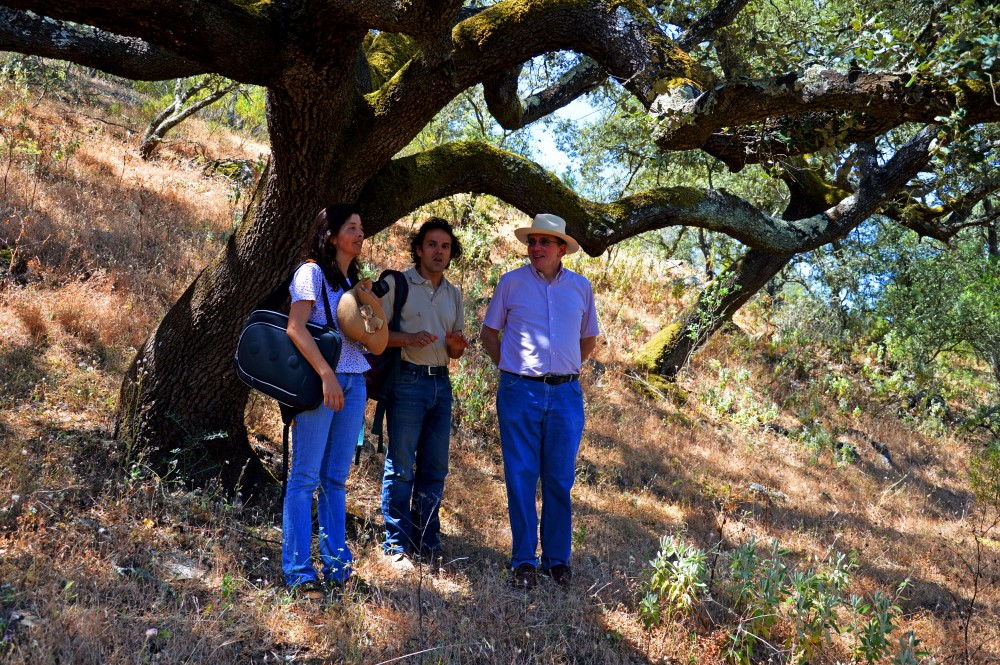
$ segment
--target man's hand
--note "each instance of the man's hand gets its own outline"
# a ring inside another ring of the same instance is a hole
[[[407,345],[410,346],[425,347],[434,342],[438,339],[438,337],[426,331],[421,331],[414,333],[410,333]]]
[[[460,332],[452,332],[450,331],[446,333],[445,340],[447,347],[447,351],[449,358],[456,359],[460,357],[469,344],[468,339]]]

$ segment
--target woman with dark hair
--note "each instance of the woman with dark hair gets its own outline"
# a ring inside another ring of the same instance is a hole
[[[336,368],[330,367],[306,328],[307,321],[339,328],[336,318],[337,306],[342,295],[359,281],[358,258],[362,249],[364,234],[358,209],[351,204],[336,204],[322,210],[318,213],[316,238],[307,261],[296,270],[290,286],[291,300],[287,334],[323,380],[323,403],[315,409],[296,415],[292,427],[292,457],[283,509],[282,564],[286,584],[297,594],[312,599],[321,599],[325,593],[311,560],[313,494],[318,487],[319,545],[323,579],[330,591],[342,590],[352,576],[352,555],[345,541],[346,504],[346,482],[354,450],[363,422],[366,399],[364,373],[369,367],[361,344],[344,336],[341,355]],[[334,320],[327,320],[328,310]]]

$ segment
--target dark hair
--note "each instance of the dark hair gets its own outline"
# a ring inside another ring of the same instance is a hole
[[[462,246],[453,229],[449,222],[439,217],[429,217],[421,226],[417,232],[411,238],[410,246],[411,252],[411,257],[415,265],[419,265],[419,258],[417,249],[422,247],[423,242],[428,232],[435,230],[440,230],[445,232],[450,236],[452,244],[449,265],[450,267],[450,261],[460,258],[462,254]]]
[[[360,215],[360,211],[357,205],[348,203],[331,204],[318,212],[315,223],[317,227],[313,244],[307,257],[317,262],[323,270],[328,282],[337,290],[348,290],[350,285],[359,282],[359,266],[356,258],[351,260],[346,280],[336,261],[336,251],[330,244],[330,239],[338,234],[345,223],[354,215]]]

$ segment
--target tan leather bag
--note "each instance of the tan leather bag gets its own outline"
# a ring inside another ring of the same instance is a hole
[[[338,326],[342,334],[361,343],[371,353],[378,354],[383,352],[388,342],[388,326],[385,320],[381,300],[370,291],[372,279],[364,279],[343,294],[338,304],[337,313]]]

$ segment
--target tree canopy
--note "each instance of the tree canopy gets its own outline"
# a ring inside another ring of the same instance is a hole
[[[242,418],[247,392],[237,386],[229,358],[244,314],[286,274],[307,242],[316,209],[334,200],[360,201],[367,233],[377,232],[425,203],[460,192],[491,193],[529,214],[555,211],[591,256],[633,236],[670,227],[694,227],[727,235],[746,247],[674,326],[666,328],[649,359],[649,369],[670,375],[698,338],[677,333],[695,325],[708,335],[798,254],[838,241],[874,215],[944,243],[968,225],[994,225],[997,145],[990,124],[999,121],[997,5],[973,0],[945,3],[920,0],[903,12],[884,0],[644,3],[631,0],[504,0],[490,4],[457,0],[398,3],[379,0],[136,0],[127,2],[0,0],[0,49],[65,59],[129,78],[158,81],[207,73],[265,87],[272,158],[249,211],[224,251],[196,279],[139,352],[122,388],[117,436],[135,450],[207,449],[203,472],[253,486],[267,475],[247,443]],[[453,142],[402,152],[451,100],[481,85],[486,109],[500,126],[511,131],[539,121],[583,95],[609,100],[620,111],[629,149],[642,157],[629,167],[620,151],[615,159],[634,176],[612,199],[591,198],[522,155],[479,141]],[[752,167],[782,186],[782,209],[728,191],[686,182],[668,155],[697,153],[733,173]]]

